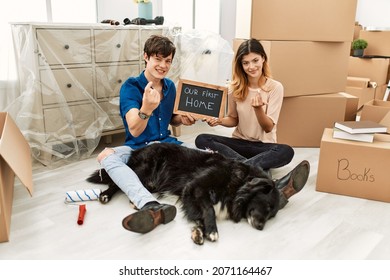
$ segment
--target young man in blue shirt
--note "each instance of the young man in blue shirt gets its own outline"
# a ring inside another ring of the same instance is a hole
[[[177,115],[173,114],[176,93],[176,89],[172,80],[166,78],[172,63],[176,49],[173,43],[167,37],[154,35],[145,42],[144,50],[145,70],[137,77],[130,77],[122,86],[120,92],[120,111],[124,124],[126,136],[124,145],[112,148],[107,148],[98,155],[98,161],[111,178],[139,210],[123,219],[123,226],[127,229],[135,232],[144,233],[151,231],[158,225],[162,223],[166,224],[174,219],[176,215],[176,207],[172,205],[160,204],[150,192],[143,186],[135,172],[126,165],[132,151],[154,142],[168,142],[182,144],[182,142],[171,136],[168,129],[169,125],[177,126],[182,124],[191,125],[195,123],[195,119],[190,115]]]

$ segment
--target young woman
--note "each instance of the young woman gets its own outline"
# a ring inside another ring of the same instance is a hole
[[[228,95],[228,112],[226,117],[222,118],[208,118],[204,120],[211,126],[221,125],[227,127],[236,127],[231,137],[226,137],[208,134],[200,134],[195,141],[196,146],[201,149],[208,149],[216,151],[230,158],[233,158],[250,164],[259,166],[266,170],[283,166],[289,163],[292,159],[294,155],[294,151],[290,146],[277,143],[277,123],[283,100],[283,88],[282,84],[271,77],[271,73],[266,54],[263,47],[259,41],[255,39],[251,39],[242,43],[237,50],[234,61],[233,78]]]
[[[283,85],[272,78],[267,56],[261,43],[255,39],[249,39],[241,44],[238,49],[234,60],[233,79],[228,94],[228,111],[227,116],[221,119],[217,118],[206,118],[205,121],[211,126],[221,125],[227,127],[236,127],[231,137],[207,134],[199,134],[194,142],[198,148],[216,151],[225,156],[231,158],[261,167],[267,171],[273,168],[281,167],[290,163],[294,155],[294,151],[290,146],[277,143],[277,123],[283,100]],[[310,165],[308,161],[304,160],[285,176],[274,182],[280,193],[280,209],[286,205],[290,197],[300,191],[306,183],[309,175]]]

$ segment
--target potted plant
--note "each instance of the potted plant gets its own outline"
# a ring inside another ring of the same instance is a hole
[[[368,44],[368,42],[366,40],[362,39],[355,39],[352,43],[353,56],[358,57],[359,57],[363,56],[364,52],[364,49],[367,48]]]

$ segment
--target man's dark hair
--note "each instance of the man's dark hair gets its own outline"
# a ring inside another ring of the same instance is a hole
[[[164,36],[158,35],[151,35],[153,36],[149,37],[145,43],[144,48],[144,53],[146,53],[148,57],[152,56],[153,55],[160,55],[165,58],[172,54],[172,58],[173,60],[176,51],[176,47],[175,46],[170,39]]]

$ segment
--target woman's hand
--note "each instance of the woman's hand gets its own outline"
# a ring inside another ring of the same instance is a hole
[[[212,127],[219,125],[223,124],[222,123],[222,120],[218,118],[214,117],[207,117],[209,118],[205,118],[201,121],[203,121],[207,122],[208,125]]]
[[[267,105],[267,103],[262,100],[260,93],[258,94],[256,94],[251,100],[251,106],[255,108],[257,108],[261,107],[265,105]]]

